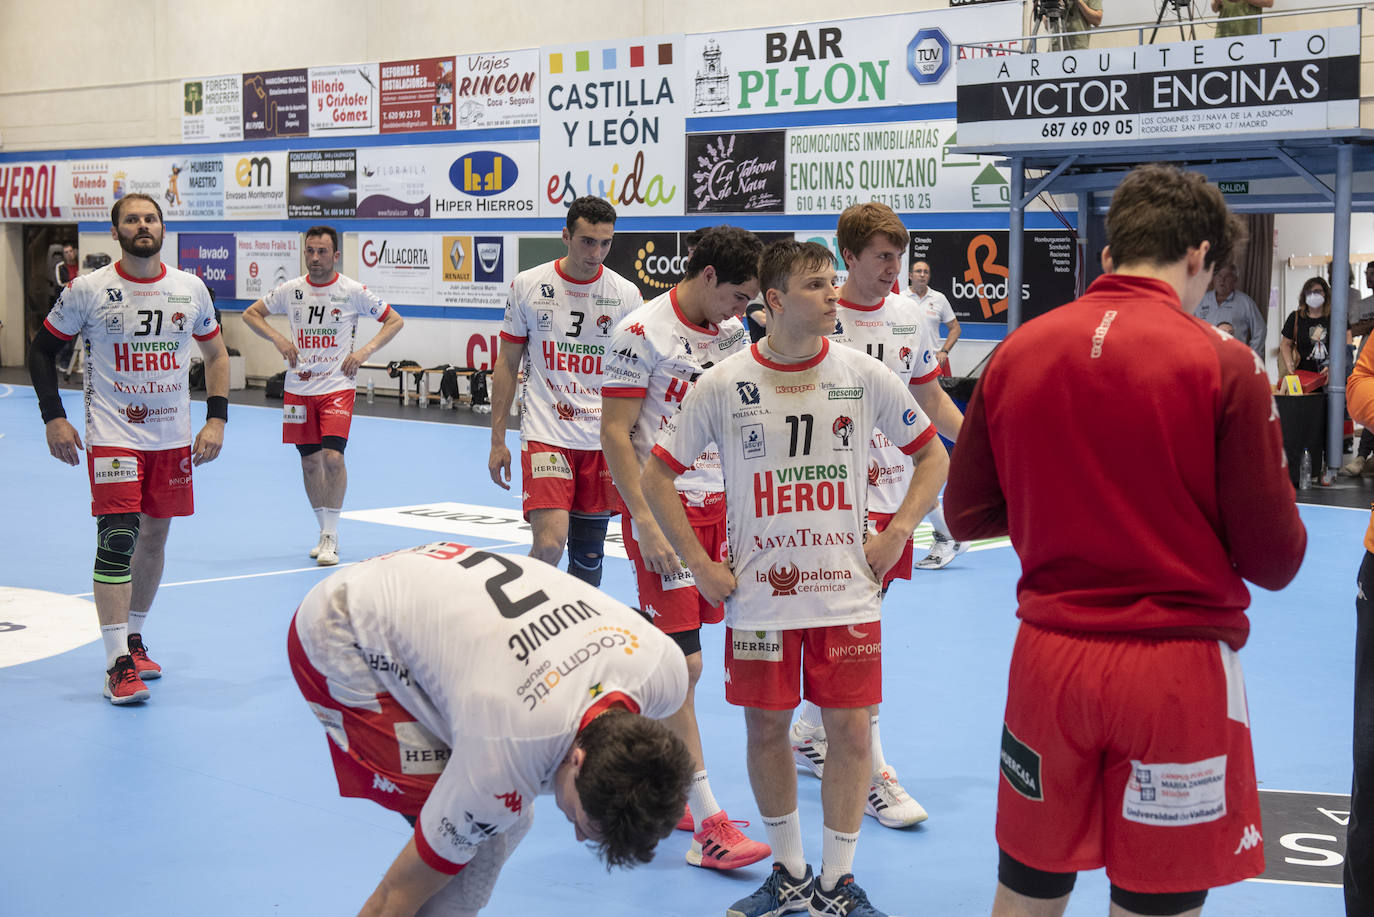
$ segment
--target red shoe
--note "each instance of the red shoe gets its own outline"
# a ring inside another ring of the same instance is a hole
[[[685,806],[683,815],[675,827],[675,829],[681,831],[694,832],[695,826],[694,819],[689,806]]]
[[[723,870],[735,869],[752,864],[771,856],[772,851],[769,845],[749,839],[735,826],[749,826],[747,821],[730,821],[726,812],[722,811],[704,820],[700,830],[693,835],[693,842],[686,856],[686,860],[690,865]]]
[[[145,701],[150,695],[149,690],[137,674],[132,656],[126,654],[117,658],[113,667],[108,670],[103,692],[104,696],[113,704],[119,705]]]
[[[148,680],[160,678],[162,674],[162,667],[150,659],[140,634],[131,634],[127,639],[129,654],[133,660],[136,672],[140,679]]]

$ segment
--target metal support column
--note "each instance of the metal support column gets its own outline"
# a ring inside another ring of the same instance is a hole
[[[1349,310],[1349,265],[1353,175],[1353,145],[1341,142],[1336,148],[1336,165],[1331,276],[1332,297],[1328,346],[1330,359],[1329,366],[1326,464],[1327,470],[1324,480],[1333,480],[1342,460],[1344,431],[1346,380],[1348,373],[1346,339]]]
[[[1022,304],[1022,288],[1024,269],[1023,243],[1025,174],[1023,157],[1013,155],[1010,160],[1010,181],[1009,194],[1010,198],[1008,252],[1007,329],[1009,333],[1017,328],[1021,322]]]

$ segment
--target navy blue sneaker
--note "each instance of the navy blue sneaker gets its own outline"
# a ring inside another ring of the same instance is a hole
[[[831,892],[823,892],[819,881],[815,882],[808,908],[809,917],[889,917],[871,905],[865,892],[855,882],[852,874],[844,874]]]
[[[758,890],[748,897],[740,900],[727,910],[726,917],[777,917],[787,913],[807,910],[814,885],[812,868],[808,865],[802,878],[794,878],[780,863],[774,862],[771,875]]]

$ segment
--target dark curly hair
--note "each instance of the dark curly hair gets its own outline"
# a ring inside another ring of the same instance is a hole
[[[718,283],[731,284],[742,284],[757,277],[759,258],[764,246],[754,233],[734,226],[722,225],[709,228],[701,232],[692,248],[693,252],[687,264],[685,278],[690,279],[698,275],[708,266],[714,266]]]

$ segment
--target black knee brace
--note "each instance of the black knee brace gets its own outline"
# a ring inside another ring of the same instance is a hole
[[[344,453],[348,442],[347,438],[338,436],[326,435],[322,437],[320,449],[331,449],[340,453]]]
[[[140,522],[140,513],[124,513],[104,514],[97,517],[97,546],[92,579],[97,583],[112,584],[123,584],[131,581],[131,562],[138,539]]]
[[[598,586],[601,580],[605,539],[610,516],[592,516],[571,514],[569,523],[567,572],[593,586]]]
[[[690,656],[695,653],[700,653],[702,649],[700,635],[700,627],[690,630],[670,633],[666,635],[675,642],[682,651],[684,656]]]
[[[1049,872],[1036,869],[1018,861],[999,848],[998,878],[1001,883],[1013,891],[1030,898],[1043,899],[1053,899],[1068,895],[1072,890],[1076,881],[1076,872],[1061,873]]]
[[[1175,893],[1143,893],[1126,890],[1113,883],[1111,887],[1110,899],[1120,907],[1132,912],[1153,917],[1171,917],[1201,907],[1207,895],[1207,890]]]

